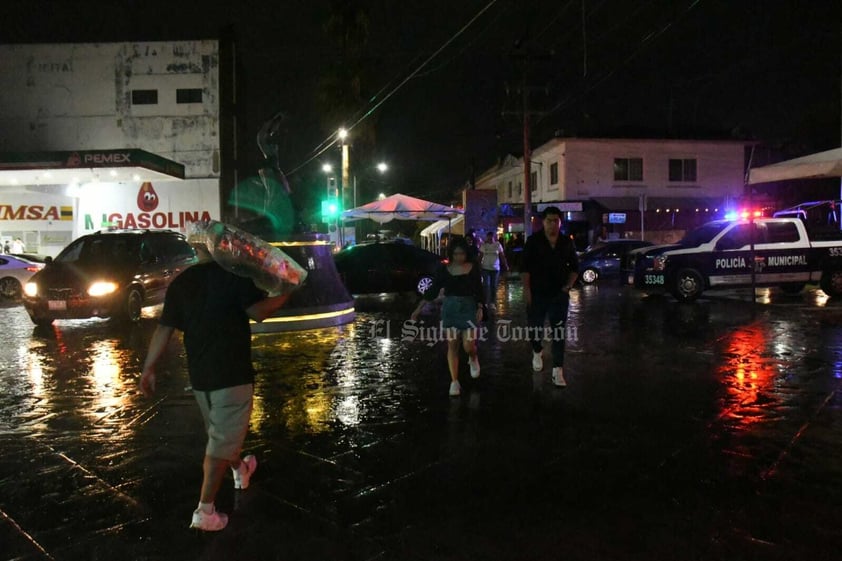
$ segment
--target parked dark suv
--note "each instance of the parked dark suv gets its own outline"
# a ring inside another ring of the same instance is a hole
[[[46,267],[34,275],[24,287],[24,306],[35,324],[48,325],[55,319],[73,319],[95,317],[110,317],[134,322],[140,320],[141,308],[162,302],[170,282],[184,269],[197,262],[196,253],[181,234],[172,231],[119,230],[99,232],[81,237],[70,244],[53,260],[48,260]]]

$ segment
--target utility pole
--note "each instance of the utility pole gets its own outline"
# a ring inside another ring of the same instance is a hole
[[[532,234],[532,208],[531,185],[531,150],[530,133],[531,135],[529,104],[529,91],[527,87],[527,63],[525,59],[524,64],[522,87],[523,109],[523,137],[524,191],[524,239]]]
[[[531,174],[532,170],[531,129],[532,117],[544,113],[531,109],[530,96],[535,91],[547,92],[547,87],[536,87],[528,85],[528,66],[534,60],[548,60],[552,59],[552,54],[537,55],[525,52],[514,54],[513,57],[521,60],[523,65],[520,89],[521,97],[520,103],[523,107],[518,111],[504,111],[502,115],[510,115],[514,114],[520,117],[522,122],[523,148],[523,185],[524,191],[523,195],[524,209],[524,236],[528,237],[532,232],[532,187]]]

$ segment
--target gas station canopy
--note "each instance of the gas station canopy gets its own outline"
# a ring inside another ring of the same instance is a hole
[[[77,185],[100,182],[125,182],[168,181],[185,179],[184,165],[152,153],[137,149],[117,149],[112,150],[59,151],[55,152],[0,153],[0,187],[20,185]]]

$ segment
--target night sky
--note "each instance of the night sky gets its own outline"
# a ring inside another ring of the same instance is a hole
[[[537,146],[555,134],[567,136],[744,138],[763,141],[763,158],[780,158],[840,146],[842,3],[837,1],[707,0],[554,0],[497,0],[480,18],[372,116],[376,141],[352,159],[367,191],[398,191],[441,200],[504,154],[522,152],[519,115],[525,54],[531,105],[536,112],[533,143]],[[5,0],[0,5],[0,42],[77,42],[216,38],[221,28],[232,25],[239,43],[247,136],[239,149],[260,163],[254,135],[264,121],[280,110],[288,116],[281,159],[287,172],[300,166],[330,131],[317,104],[319,84],[338,57],[337,43],[324,31],[333,3],[326,0],[288,1],[187,2],[151,0],[71,1]],[[367,12],[369,37],[362,54],[361,96],[364,101],[404,78],[488,4],[488,0],[372,0],[356,2]],[[319,180],[321,162],[339,159],[336,151],[329,151],[292,175],[295,183],[303,186]],[[366,170],[381,158],[391,164],[387,185],[376,184]]]

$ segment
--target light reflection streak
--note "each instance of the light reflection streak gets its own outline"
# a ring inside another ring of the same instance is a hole
[[[725,382],[728,396],[726,407],[726,414],[736,421],[738,429],[747,429],[757,423],[769,420],[770,416],[764,410],[764,403],[769,400],[765,393],[774,390],[774,386],[779,373],[774,359],[763,355],[767,346],[768,336],[765,325],[756,323],[737,330],[731,335],[719,372]]]
[[[94,394],[90,409],[87,414],[97,419],[103,418],[115,409],[125,405],[127,393],[124,382],[121,376],[121,370],[118,358],[118,351],[116,347],[116,341],[112,339],[93,342],[90,346],[91,362],[90,378]]]

